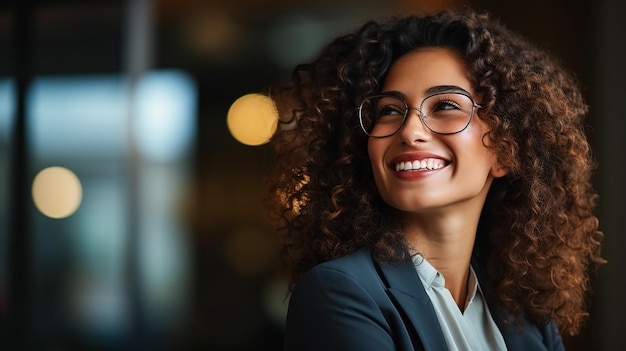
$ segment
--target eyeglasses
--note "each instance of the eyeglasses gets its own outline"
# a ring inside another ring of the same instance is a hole
[[[458,91],[435,93],[424,98],[419,108],[410,108],[404,97],[397,93],[387,93],[368,96],[361,103],[358,108],[358,115],[361,128],[369,137],[380,138],[392,136],[400,130],[406,121],[410,110],[417,110],[424,125],[431,131],[438,134],[454,134],[463,131],[470,124],[476,109],[480,107],[467,92]]]

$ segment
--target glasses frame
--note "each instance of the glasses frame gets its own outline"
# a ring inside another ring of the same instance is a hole
[[[365,96],[357,108],[359,124],[362,130],[368,137],[377,138],[386,138],[394,135],[400,131],[406,122],[409,114],[409,111],[414,110],[419,112],[419,117],[422,123],[427,129],[436,134],[443,135],[450,135],[459,133],[467,129],[473,119],[476,110],[483,107],[481,105],[476,103],[472,96],[468,92],[457,90],[451,90],[449,91],[442,91],[431,94],[423,98],[418,108],[410,107],[402,94],[393,92],[373,94]],[[472,103],[472,109],[467,123],[461,130],[454,132],[438,132],[432,129],[427,123],[425,119],[427,117],[422,111],[423,104],[428,99],[432,97],[446,94],[456,94],[463,95],[469,98]],[[400,124],[394,132],[390,134],[382,136],[375,136],[368,133],[363,123],[362,111],[364,103],[369,100],[375,98],[382,98],[384,97],[390,97],[398,99],[404,104],[405,110],[404,115]]]

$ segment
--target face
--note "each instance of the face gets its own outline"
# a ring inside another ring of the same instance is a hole
[[[429,130],[422,122],[418,110],[410,109],[405,123],[397,133],[385,138],[368,138],[368,151],[376,185],[381,197],[391,206],[399,210],[417,214],[435,211],[472,210],[480,213],[493,178],[503,176],[505,171],[496,163],[495,155],[483,143],[483,135],[488,131],[485,124],[480,120],[480,109],[476,109],[472,120],[468,127],[459,133],[446,135],[437,134]],[[392,65],[382,88],[382,92],[395,92],[403,94],[410,108],[417,108],[425,97],[444,86],[459,88],[469,92],[480,105],[480,100],[474,93],[463,61],[455,51],[445,48],[422,48],[402,56]],[[402,169],[408,162],[421,165],[419,169]]]

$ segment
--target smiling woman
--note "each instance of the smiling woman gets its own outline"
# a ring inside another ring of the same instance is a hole
[[[465,257],[468,266],[474,241],[478,219],[493,178],[502,176],[506,173],[495,160],[495,152],[483,145],[483,136],[489,131],[482,120],[473,117],[475,104],[469,91],[473,90],[465,72],[464,63],[455,50],[444,48],[420,48],[401,57],[390,68],[382,86],[383,93],[391,91],[401,92],[409,101],[422,102],[418,111],[409,115],[393,135],[383,138],[368,138],[368,150],[376,186],[382,199],[394,208],[411,213],[413,217],[420,216],[430,217],[435,209],[442,220],[438,223],[426,219],[405,221],[405,235],[408,240],[420,240],[432,233],[433,226],[444,232],[451,231],[455,236],[448,239],[454,241],[469,240],[459,251],[449,252],[452,256]],[[408,243],[423,255],[429,250],[426,243]],[[395,171],[407,162],[420,162],[420,167]],[[384,117],[375,123],[373,132],[379,132],[379,128],[388,128]],[[458,223],[459,228],[445,228],[454,222]],[[423,224],[425,221],[430,223],[427,231]],[[457,296],[453,296],[464,301],[464,294]],[[434,163],[444,166],[435,169]],[[432,256],[441,256],[435,253],[427,253]],[[437,95],[432,95],[432,91],[438,91]],[[462,271],[469,271],[467,266]],[[452,222],[450,216],[456,218]]]
[[[594,165],[583,128],[587,110],[576,81],[555,60],[487,16],[469,11],[407,16],[369,22],[355,32],[338,38],[328,45],[316,60],[296,67],[292,84],[272,90],[282,123],[291,128],[278,128],[271,141],[278,156],[274,175],[270,183],[270,209],[283,231],[283,257],[291,272],[290,299],[285,342],[285,350],[564,350],[561,334],[576,335],[587,313],[584,302],[589,288],[589,272],[604,262],[600,255],[601,234],[595,214],[596,193],[589,182]]]

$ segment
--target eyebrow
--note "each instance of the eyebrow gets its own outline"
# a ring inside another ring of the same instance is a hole
[[[437,85],[439,86],[434,86],[429,88],[426,90],[426,94],[429,95],[446,92],[460,92],[471,96],[471,94],[466,90],[458,86],[452,85]]]
[[[426,89],[425,94],[427,96],[442,93],[456,92],[465,94],[469,96],[473,96],[466,90],[458,86],[454,85],[436,85],[438,86],[433,86]],[[381,93],[386,94],[390,94],[398,96],[406,99],[406,95],[399,91],[387,91]]]

